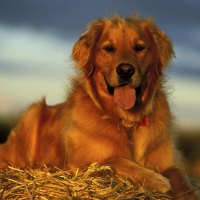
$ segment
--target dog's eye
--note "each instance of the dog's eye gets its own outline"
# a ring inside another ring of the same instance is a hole
[[[138,52],[144,50],[146,47],[142,44],[137,44],[134,48],[134,50]]]
[[[108,52],[114,52],[115,50],[115,48],[111,45],[106,45],[103,49]]]

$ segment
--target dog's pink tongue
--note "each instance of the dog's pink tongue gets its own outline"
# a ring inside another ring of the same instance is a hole
[[[130,86],[127,85],[125,86],[115,88],[114,93],[114,102],[120,106],[121,108],[126,109],[131,109],[135,104],[136,98],[136,94],[135,89],[130,87]]]

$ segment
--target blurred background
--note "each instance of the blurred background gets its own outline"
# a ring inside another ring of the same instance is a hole
[[[18,118],[28,105],[45,96],[48,104],[55,104],[64,100],[66,95],[66,91],[70,86],[69,78],[73,73],[73,63],[70,58],[70,54],[74,43],[92,20],[98,17],[105,17],[114,14],[119,14],[124,16],[135,13],[139,13],[143,17],[152,17],[157,25],[169,35],[173,42],[176,55],[169,69],[166,73],[171,95],[169,99],[175,116],[175,133],[178,139],[178,147],[183,153],[186,167],[189,174],[200,181],[200,38],[200,0],[170,0],[166,1],[154,0],[63,0],[56,1],[52,0],[19,0],[15,1],[9,0],[2,0],[0,3],[0,142],[5,142],[7,134],[9,133],[11,127],[15,125]]]

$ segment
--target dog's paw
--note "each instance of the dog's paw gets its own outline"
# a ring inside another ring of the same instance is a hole
[[[172,199],[177,200],[200,200],[200,196],[197,192],[193,191],[191,192],[187,192],[189,193],[185,192],[181,193],[183,194],[179,193],[178,195],[174,195],[174,198]]]
[[[163,193],[168,193],[166,192],[170,191],[171,187],[169,180],[163,176],[159,174],[155,173],[154,174],[150,176],[148,180],[145,180],[144,185],[144,189],[151,191],[155,190],[156,191]]]

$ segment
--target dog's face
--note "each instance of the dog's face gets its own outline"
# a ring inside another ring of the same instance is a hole
[[[121,21],[117,21],[116,23],[107,23],[100,37],[96,47],[95,65],[101,72],[107,87],[108,93],[113,96],[114,102],[124,109],[130,109],[140,102],[141,102],[142,92],[142,87],[144,87],[143,80],[149,66],[152,62],[152,57],[150,45],[150,41],[148,40],[147,36],[140,26],[139,24],[127,24]]]
[[[141,28],[136,26],[130,27],[124,24],[118,24],[112,25],[114,24],[108,24],[105,28],[97,44],[95,62],[95,66],[100,69],[106,81],[110,86],[114,88],[119,87],[123,85],[129,85],[135,88],[139,87],[141,84],[143,75],[146,73],[149,63],[152,63],[151,50],[150,52],[148,41],[144,34],[140,29]]]
[[[141,20],[135,17],[132,17],[124,19],[117,17],[116,18],[96,21],[90,26],[88,30],[79,40],[74,47],[72,56],[76,60],[79,67],[84,67],[85,73],[87,78],[98,73],[101,78],[99,78],[99,82],[101,82],[102,90],[114,100],[112,101],[124,109],[136,109],[147,103],[154,93],[157,86],[157,81],[163,68],[167,65],[173,54],[171,43],[167,36],[162,32],[149,20]]]

